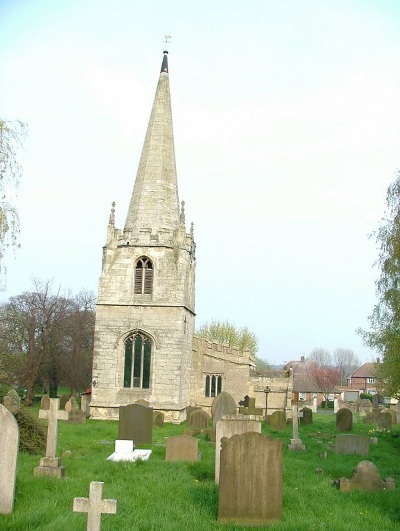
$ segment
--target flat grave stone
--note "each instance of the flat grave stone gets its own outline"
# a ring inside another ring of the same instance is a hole
[[[18,454],[19,434],[19,430],[17,422],[13,414],[4,406],[0,404],[0,514],[10,514],[13,510],[15,495],[16,475]]]
[[[335,447],[335,454],[355,454],[368,456],[369,450],[370,438],[365,436],[361,436],[350,434],[340,434],[336,436]]]
[[[128,462],[134,462],[139,460],[146,461],[148,460],[153,450],[145,449],[137,449],[135,448],[132,440],[115,440],[115,449],[114,453],[109,456],[107,460],[115,462],[123,461]]]

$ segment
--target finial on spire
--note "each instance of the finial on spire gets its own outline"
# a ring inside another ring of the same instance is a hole
[[[162,65],[161,68],[161,73],[166,72],[164,73],[168,73],[168,58],[167,60],[168,53],[167,46],[166,45],[163,54],[164,54]],[[167,35],[167,33],[164,37],[164,41],[163,42],[167,45],[170,39],[171,39],[171,35]]]
[[[185,224],[185,203],[183,200],[181,203],[180,220],[180,225],[184,226]]]
[[[115,207],[116,203],[114,202],[113,201],[111,211],[109,219],[109,225],[113,226],[114,228],[115,222]]]

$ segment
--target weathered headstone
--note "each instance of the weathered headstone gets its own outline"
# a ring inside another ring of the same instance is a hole
[[[276,411],[270,415],[270,422],[269,422],[271,430],[276,431],[281,431],[285,430],[287,426],[285,413],[282,411]]]
[[[7,514],[12,513],[14,504],[16,477],[19,437],[19,430],[17,422],[13,414],[4,406],[0,404],[0,514]]]
[[[50,408],[50,397],[47,395],[43,395],[41,399],[41,403],[40,408],[42,410],[49,410]]]
[[[158,427],[163,427],[164,425],[164,413],[163,413],[159,411],[153,411],[153,425],[157,426]]]
[[[61,410],[64,410],[65,408],[66,403],[68,402],[71,397],[71,395],[69,394],[62,394],[59,399],[60,403],[60,406],[59,406]]]
[[[68,420],[69,413],[66,411],[59,410],[59,398],[52,398],[50,401],[50,406],[49,410],[39,410],[39,418],[48,419],[48,425],[46,449],[46,457],[40,458],[40,465],[34,469],[34,475],[41,475],[61,478],[65,475],[65,468],[60,465],[61,459],[56,457],[58,422],[59,419]]]
[[[292,419],[293,437],[290,444],[288,447],[290,450],[299,451],[305,450],[305,447],[302,441],[299,437],[299,417],[302,413],[299,414],[297,405],[292,405]]]
[[[16,389],[12,389],[4,396],[3,401],[4,406],[12,413],[15,414],[19,411],[21,402],[21,400],[18,394],[15,390]]]
[[[389,412],[385,411],[380,413],[377,417],[377,424],[378,428],[384,429],[388,431],[390,431],[392,427],[392,416]]]
[[[399,423],[400,425],[400,400],[397,404],[397,423]]]
[[[223,391],[215,397],[212,403],[211,408],[212,415],[213,419],[213,427],[219,419],[220,421],[224,415],[235,415],[237,411],[236,403],[231,395],[225,391]]]
[[[129,404],[128,406],[119,406],[119,426],[118,439],[122,439],[133,440],[135,445],[144,444],[152,444],[153,412],[153,408],[144,406],[139,404]]]
[[[85,412],[81,411],[75,398],[72,395],[65,405],[65,409],[69,414],[68,419],[68,423],[73,424],[84,424],[86,421],[86,416]]]
[[[258,420],[252,419],[248,416],[240,415],[230,417],[226,416],[216,424],[216,442],[215,465],[215,482],[219,484],[220,465],[220,461],[221,439],[224,437],[229,438],[235,435],[250,432],[254,432],[261,433],[261,422]]]
[[[247,406],[245,406],[239,407],[239,414],[248,415],[257,415],[261,416],[263,413],[263,408],[256,408],[255,404],[255,400],[257,400],[253,397],[246,397],[248,398],[247,402]]]
[[[335,447],[335,454],[354,454],[363,455],[367,456],[369,452],[369,445],[370,441],[369,437],[349,434],[340,434],[336,436]]]
[[[188,425],[189,425],[191,413],[196,410],[198,410],[202,408],[198,406],[188,406],[186,409],[186,420]]]
[[[376,408],[380,407],[384,405],[384,397],[382,394],[378,393],[377,393],[372,396],[372,403],[375,408]]]
[[[142,405],[146,407],[149,407],[150,406],[150,402],[144,399],[139,399],[134,402],[136,404]]]
[[[117,500],[113,499],[102,499],[104,482],[90,482],[89,498],[74,498],[73,503],[73,512],[84,512],[88,513],[87,527],[87,531],[101,531],[101,514],[116,514],[117,508]]]
[[[232,523],[248,525],[261,525],[280,521],[282,513],[282,471],[283,467],[282,450],[282,440],[274,439],[255,432],[250,432],[239,435],[235,435],[228,439],[224,437],[221,442],[221,460],[219,485],[218,523]]]
[[[362,461],[357,466],[353,478],[349,480],[344,477],[340,478],[340,491],[347,491],[360,490],[367,491],[373,491],[387,488],[385,481],[380,478],[377,468],[371,461]]]
[[[359,408],[359,413],[361,417],[365,417],[369,414],[372,413],[373,406],[372,402],[368,399],[363,399],[360,401]]]
[[[193,428],[207,429],[209,422],[209,416],[207,412],[203,410],[199,409],[194,411],[193,411],[190,416],[189,425]]]
[[[300,411],[301,414],[302,412],[302,416],[298,417],[300,418],[300,424],[305,425],[313,424],[313,413],[312,409],[307,407],[303,407]]]
[[[353,430],[352,429],[353,415],[350,409],[346,408],[340,408],[336,414],[336,430],[340,432],[344,432]]]
[[[84,413],[87,419],[90,415],[90,410],[91,394],[90,392],[86,392],[81,395],[81,411],[84,412]]]
[[[188,461],[193,462],[199,460],[198,447],[198,439],[185,435],[180,436],[168,437],[166,439],[166,461]]]

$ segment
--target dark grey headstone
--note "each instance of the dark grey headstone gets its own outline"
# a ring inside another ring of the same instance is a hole
[[[347,408],[342,408],[337,411],[336,416],[336,430],[340,432],[344,432],[353,430],[352,429],[353,416],[351,410]]]
[[[229,439],[225,437],[221,440],[218,523],[234,523],[242,525],[263,525],[280,521],[282,513],[282,471],[283,467],[282,448],[282,441],[268,437],[259,433],[249,432],[239,435],[234,435]]]
[[[139,404],[129,404],[128,406],[119,406],[119,426],[118,439],[127,440],[133,440],[135,445],[146,444],[152,444],[153,411],[153,408],[144,406]]]
[[[65,406],[67,402],[68,402],[71,397],[71,395],[69,394],[62,394],[59,399],[59,409],[65,409]]]
[[[369,452],[369,445],[370,441],[369,437],[349,434],[341,434],[336,436],[335,447],[335,454],[354,454],[363,455],[367,456]]]
[[[312,409],[307,407],[304,407],[299,411],[303,413],[302,417],[301,415],[300,418],[300,424],[304,425],[313,424],[313,414]]]
[[[163,413],[159,411],[153,411],[153,425],[154,425],[158,427],[163,427],[164,423],[164,413]]]
[[[269,422],[271,430],[277,431],[281,431],[285,430],[287,426],[285,413],[282,411],[275,411],[269,418]]]
[[[392,415],[388,412],[381,412],[377,417],[377,424],[378,428],[384,429],[388,431],[390,431],[392,427]]]

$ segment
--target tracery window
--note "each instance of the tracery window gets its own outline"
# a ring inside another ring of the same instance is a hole
[[[222,376],[220,375],[212,374],[214,375],[209,374],[211,375],[206,375],[205,380],[205,396],[208,397],[214,397],[221,393],[222,389]]]
[[[131,387],[135,388],[148,389],[150,386],[150,375],[151,353],[152,343],[149,337],[142,333],[137,332],[129,336],[124,343],[124,353],[125,357],[124,362],[124,387],[131,388]]]
[[[146,257],[140,257],[137,262],[135,268],[134,291],[135,294],[152,294],[153,282],[153,265],[150,259]]]

